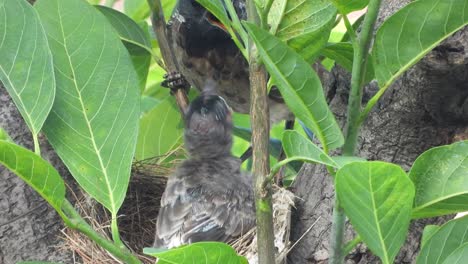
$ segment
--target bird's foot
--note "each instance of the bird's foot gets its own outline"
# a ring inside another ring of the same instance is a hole
[[[190,85],[183,75],[178,72],[171,72],[169,73],[168,73],[163,76],[164,80],[161,84],[162,86],[170,89],[171,91],[172,96],[177,90],[182,89],[183,89],[187,94],[190,88]]]

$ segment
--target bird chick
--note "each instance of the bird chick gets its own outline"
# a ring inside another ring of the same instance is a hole
[[[225,101],[219,96],[208,93],[203,93],[191,103],[185,115],[185,145],[190,157],[180,165],[169,179],[164,193],[161,200],[161,206],[157,222],[154,248],[170,248],[200,241],[212,241],[229,242],[247,232],[255,226],[254,194],[252,188],[252,180],[250,176],[240,170],[241,161],[231,155],[232,135],[232,127],[231,112]]]
[[[210,82],[216,83],[216,92],[224,98],[234,111],[242,113],[249,113],[250,105],[249,65],[247,61],[233,41],[223,25],[207,10],[194,0],[178,0],[168,24],[168,40],[174,53],[179,70],[188,83],[201,91],[205,90]],[[275,122],[292,117],[278,91],[274,86],[269,95],[270,116],[271,121]],[[234,8],[240,19],[246,20],[246,13],[245,0],[232,0]]]

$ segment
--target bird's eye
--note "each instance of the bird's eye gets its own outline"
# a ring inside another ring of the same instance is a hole
[[[200,112],[202,115],[206,115],[208,113],[208,109],[206,107],[202,107],[200,111]]]

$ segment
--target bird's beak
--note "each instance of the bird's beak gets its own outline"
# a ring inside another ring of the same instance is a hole
[[[216,17],[207,11],[204,16],[204,17],[210,24],[219,28],[228,33],[228,31],[225,25],[220,22]]]

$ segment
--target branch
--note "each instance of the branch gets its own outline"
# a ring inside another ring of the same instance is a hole
[[[270,264],[275,263],[274,236],[272,214],[272,203],[271,198],[272,194],[271,181],[266,180],[269,174],[269,109],[267,97],[267,77],[265,69],[261,64],[257,50],[253,41],[249,41],[249,59],[250,81],[251,92],[250,103],[250,107],[252,131],[253,164],[252,169],[254,177],[255,187],[256,213],[258,252],[259,264]],[[247,1],[248,20],[258,25],[260,22],[254,1]]]
[[[353,35],[353,31],[347,18],[344,16],[346,26],[353,41],[354,54],[351,84],[351,90],[349,96],[346,129],[346,136],[345,143],[343,147],[343,155],[348,156],[354,155],[356,149],[360,125],[363,123],[360,121],[363,83],[366,70],[368,56],[375,24],[382,0],[371,0],[368,7],[368,10],[363,22],[362,30],[358,39]],[[340,204],[335,192],[335,202],[333,216],[331,235],[331,245],[330,264],[342,264],[344,259],[343,244],[344,229],[346,217],[343,209]]]
[[[158,41],[161,52],[161,54],[166,66],[166,72],[170,73],[173,72],[178,72],[178,66],[177,64],[171,48],[167,40],[166,25],[163,11],[162,6],[160,0],[148,0],[149,7],[152,15],[151,14],[152,27]],[[177,89],[174,95],[179,108],[182,115],[188,107],[189,102],[186,94],[183,89]]]

